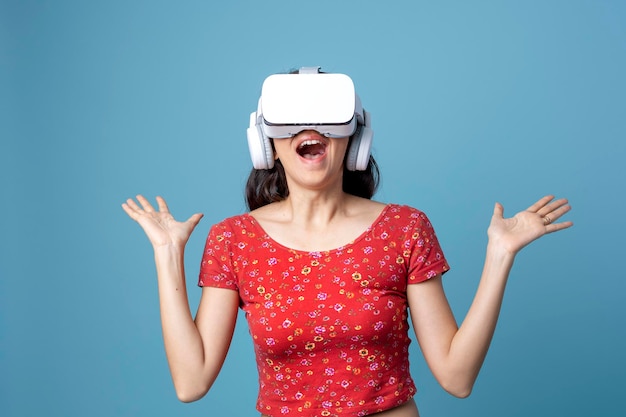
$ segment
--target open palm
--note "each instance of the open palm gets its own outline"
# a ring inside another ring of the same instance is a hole
[[[528,244],[546,234],[552,233],[572,226],[572,221],[553,223],[570,210],[570,207],[566,199],[562,199],[554,200],[554,196],[549,195],[542,198],[525,210],[518,213],[514,216],[510,218],[503,218],[503,212],[504,210],[502,204],[496,203],[493,216],[488,231],[489,239],[502,245],[504,249],[512,253],[517,253]]]
[[[142,227],[152,244],[155,248],[160,246],[173,245],[181,247],[185,246],[191,234],[203,215],[198,213],[193,215],[185,222],[179,222],[173,218],[165,201],[162,197],[156,197],[159,210],[155,210],[145,197],[139,195],[136,197],[139,205],[132,199],[128,199],[122,206],[125,212]]]

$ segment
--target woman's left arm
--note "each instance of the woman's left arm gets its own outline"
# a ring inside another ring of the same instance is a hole
[[[442,387],[456,397],[466,397],[470,394],[489,347],[497,322],[507,280],[516,255],[525,246],[544,235],[573,226],[571,221],[554,223],[571,209],[566,199],[554,200],[554,196],[546,196],[525,210],[510,218],[503,218],[503,205],[496,203],[488,232],[488,242],[484,267],[478,288],[470,308],[460,327],[458,327],[445,295],[440,275],[425,282],[408,286],[407,293],[411,317],[418,342],[431,371]]]

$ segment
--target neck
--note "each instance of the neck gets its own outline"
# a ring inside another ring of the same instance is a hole
[[[347,204],[351,200],[351,196],[343,192],[342,179],[342,175],[334,177],[329,183],[319,183],[315,185],[309,184],[287,176],[287,180],[289,191],[289,195],[281,204],[281,217],[285,220],[300,226],[307,230],[317,229],[318,230],[326,228],[332,221],[345,212]]]
[[[333,192],[316,192],[312,191],[291,193],[281,204],[281,214],[283,218],[301,226],[303,229],[326,229],[335,220],[345,214],[348,204],[353,198],[341,190]]]

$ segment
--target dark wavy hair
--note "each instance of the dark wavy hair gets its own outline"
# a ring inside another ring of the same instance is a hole
[[[284,169],[280,160],[276,160],[273,168],[261,170],[253,168],[250,173],[245,188],[246,200],[249,210],[253,210],[273,202],[282,201],[289,195],[289,191],[285,174]],[[380,179],[380,174],[378,166],[371,154],[367,167],[364,171],[348,171],[344,163],[342,187],[344,192],[364,198],[371,199],[375,193],[379,185]]]

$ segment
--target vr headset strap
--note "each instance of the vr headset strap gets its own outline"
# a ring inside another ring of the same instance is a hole
[[[316,66],[314,67],[301,67],[298,72],[300,74],[316,74],[320,73],[321,66]]]

